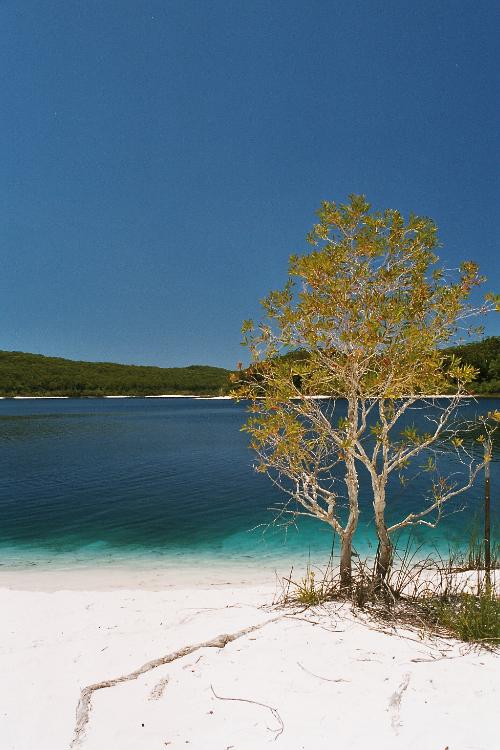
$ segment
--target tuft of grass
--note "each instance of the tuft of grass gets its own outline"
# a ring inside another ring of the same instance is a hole
[[[318,586],[315,580],[315,572],[308,566],[305,575],[297,585],[296,597],[298,602],[304,605],[313,606],[318,604],[324,601],[322,593],[322,589],[321,585]]]
[[[337,598],[340,587],[340,577],[334,561],[334,540],[326,567],[313,569],[311,564],[310,553],[305,573],[301,578],[297,579],[293,577],[294,568],[292,567],[288,576],[277,580],[281,585],[281,591],[276,594],[274,604],[281,606],[315,606]]]
[[[443,627],[463,641],[489,643],[493,645],[500,644],[500,600],[491,589],[484,588],[477,594],[462,592],[452,597],[443,598],[437,597],[425,604],[429,614],[435,621],[437,625]]]
[[[476,519],[470,528],[468,538],[465,547],[458,546],[454,548],[450,548],[448,552],[449,568],[457,571],[478,570],[484,570],[485,562],[485,557],[484,540],[479,522]],[[498,525],[494,525],[492,529],[491,554],[491,570],[495,570],[500,569],[500,542],[494,540],[499,538],[499,530]]]
[[[329,575],[330,567],[328,566],[326,572],[322,574],[320,578],[316,579],[316,574],[309,562],[306,568],[305,575],[297,581],[292,580],[292,570],[288,578],[283,579],[287,584],[282,593],[280,600],[280,604],[286,605],[295,604],[299,604],[303,606],[315,606],[332,599],[332,581]]]

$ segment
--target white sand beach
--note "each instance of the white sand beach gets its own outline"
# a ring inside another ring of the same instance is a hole
[[[230,570],[214,574],[212,584],[207,569],[201,582],[195,569],[179,577],[173,573],[97,569],[75,572],[4,571],[0,578],[0,645],[0,747],[4,750],[65,750],[76,746],[90,750],[151,750],[189,748],[196,750],[257,750],[269,747],[291,750],[351,749],[490,750],[496,746],[500,661],[495,654],[448,639],[427,639],[417,632],[381,631],[347,606],[334,604],[301,612],[270,607],[276,588],[274,580],[252,580]],[[83,687],[125,676],[160,656],[168,659],[137,677],[93,692],[89,706],[80,715],[80,733],[75,741],[76,711]],[[189,652],[175,658],[187,646]]]

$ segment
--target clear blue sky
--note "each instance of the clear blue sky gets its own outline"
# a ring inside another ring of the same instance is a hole
[[[1,45],[0,271],[1,347],[83,359],[170,365],[205,363],[232,367],[245,354],[239,345],[241,320],[258,316],[258,299],[285,282],[288,255],[308,250],[304,239],[321,199],[343,200],[350,192],[363,192],[377,208],[393,207],[434,217],[440,228],[443,261],[452,266],[469,257],[477,260],[499,292],[498,206],[498,18],[495,1],[433,0],[349,0],[266,0],[4,0],[0,3]],[[498,320],[492,320],[487,331],[498,334]]]

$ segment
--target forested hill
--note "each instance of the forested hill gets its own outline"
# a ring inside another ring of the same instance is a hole
[[[443,350],[447,355],[459,357],[462,362],[470,364],[476,368],[478,372],[477,378],[469,385],[469,392],[478,395],[491,395],[500,396],[500,336],[492,336],[476,342],[446,348]],[[283,356],[290,362],[303,360],[308,357],[304,350],[295,350]]]
[[[170,394],[187,395],[226,395],[230,389],[229,371],[222,368],[195,365],[181,368],[170,368],[75,361],[28,353],[0,351],[0,396],[84,396],[129,395],[136,396]],[[479,369],[479,376],[469,390],[478,394],[500,394],[500,336],[486,338],[482,341],[448,349],[463,360]]]
[[[470,364],[479,370],[479,374],[476,380],[471,386],[471,391],[480,394],[500,394],[500,336],[492,336],[477,342],[449,348],[447,351],[459,357],[465,363]]]
[[[165,394],[204,395],[224,395],[229,389],[229,371],[222,368],[196,365],[177,368],[168,368],[76,361],[27,353],[0,351],[0,395],[10,397],[18,395],[43,396],[73,396],[132,395],[136,396]]]

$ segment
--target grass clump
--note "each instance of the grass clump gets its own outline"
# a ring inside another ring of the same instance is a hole
[[[461,592],[452,597],[441,598],[435,597],[428,605],[429,615],[435,620],[436,624],[444,628],[460,639],[467,642],[480,642],[492,644],[500,644],[500,600],[490,588],[485,588],[476,593]]]
[[[326,574],[322,574],[317,580],[315,571],[308,562],[305,575],[297,581],[292,579],[293,569],[290,572],[289,577],[284,579],[286,585],[280,598],[280,603],[285,605],[292,604],[298,604],[304,606],[316,606],[325,602],[331,599],[333,592],[330,577]]]
[[[485,560],[484,537],[478,521],[475,521],[471,527],[469,533],[465,546],[450,547],[448,551],[448,559],[450,569],[459,570],[484,570],[485,564]],[[490,553],[490,563],[492,571],[500,569],[500,542],[496,541],[500,536],[500,529],[497,523],[492,527],[492,537]]]

